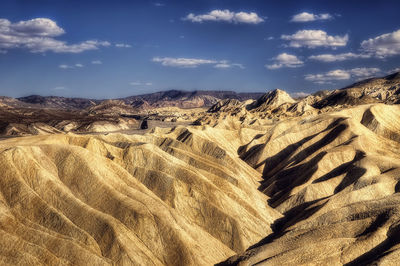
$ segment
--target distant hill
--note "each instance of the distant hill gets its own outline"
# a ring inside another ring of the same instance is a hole
[[[386,76],[378,78],[372,78],[360,81],[342,89],[332,91],[330,94],[314,104],[314,107],[321,109],[328,106],[349,105],[357,105],[378,102],[382,102],[390,104],[396,104],[400,103],[400,71]]]
[[[128,97],[118,99],[119,101],[137,108],[148,108],[173,106],[183,108],[209,107],[216,103],[222,99],[236,99],[240,101],[251,99],[256,99],[262,96],[264,93],[238,93],[231,91],[191,91],[170,90]],[[31,95],[31,96],[16,98],[22,103],[29,104],[45,108],[70,109],[80,110],[92,107],[100,103],[104,100],[99,100],[80,98],[73,98],[53,96],[49,96]]]
[[[131,105],[135,105],[135,103],[141,103],[149,107],[163,107],[174,106],[183,108],[210,107],[216,103],[220,100],[227,99],[236,99],[240,101],[251,99],[256,99],[263,95],[263,93],[238,93],[231,91],[191,91],[169,90],[170,91],[165,91],[141,95],[128,97],[120,99],[126,103]],[[137,105],[134,107],[139,107],[142,105]]]
[[[95,105],[101,102],[101,100],[97,100],[81,98],[73,98],[53,96],[48,96],[32,95],[30,96],[17,98],[19,101],[30,104],[38,105],[41,107],[46,108],[69,109],[84,109]]]

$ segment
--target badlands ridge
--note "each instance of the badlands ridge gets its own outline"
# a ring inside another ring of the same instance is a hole
[[[34,102],[22,107],[10,98],[3,98],[0,105],[3,138],[0,142],[0,265],[213,265],[366,265],[371,264],[396,265],[400,256],[400,188],[400,73],[381,78],[370,79],[340,90],[320,92],[295,100],[282,90],[271,91],[257,99],[221,99],[206,110],[204,105],[191,109],[180,109],[183,103],[166,104],[146,111],[121,100],[105,101],[68,112],[63,106],[40,108]],[[136,130],[142,118],[150,119],[151,128],[144,131]]]

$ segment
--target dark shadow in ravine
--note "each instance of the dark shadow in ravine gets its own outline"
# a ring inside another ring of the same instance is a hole
[[[321,152],[315,156],[307,162],[281,171],[277,174],[273,176],[273,180],[269,180],[268,185],[264,187],[264,181],[261,187],[261,191],[270,197],[271,197],[268,201],[269,205],[274,208],[276,207],[289,197],[290,193],[295,187],[300,186],[308,182],[313,175],[318,169],[318,163],[326,154],[326,152]]]
[[[363,265],[367,265],[390,253],[391,253],[390,248],[400,243],[400,225],[396,225],[387,232],[387,239],[382,242],[374,248],[353,260],[345,265],[348,266]],[[379,218],[382,219],[386,219],[385,217],[383,218]]]
[[[263,175],[263,179],[266,180],[270,177],[284,168],[290,165],[298,164],[299,163],[309,156],[330,143],[342,133],[348,126],[340,123],[346,119],[340,117],[333,122],[326,128],[322,131],[302,139],[298,142],[290,145],[277,154],[267,159],[263,162],[264,166]],[[297,149],[315,137],[324,132],[329,131],[327,130],[332,130],[322,138],[322,139],[318,141],[301,151],[296,155],[292,158],[291,156]]]
[[[326,198],[320,199],[304,203],[295,207],[284,213],[282,218],[278,219],[271,225],[272,233],[257,243],[249,247],[248,250],[253,249],[272,242],[276,239],[284,235],[286,232],[285,230],[292,225],[308,218],[314,214],[326,204]],[[317,203],[320,202],[320,204]]]
[[[365,157],[365,153],[361,151],[356,151],[356,153],[353,159],[353,160],[350,161],[346,163],[344,163],[335,168],[328,173],[313,181],[313,183],[317,183],[327,181],[338,176],[350,171],[350,169],[354,167],[354,163],[361,160],[361,159]]]

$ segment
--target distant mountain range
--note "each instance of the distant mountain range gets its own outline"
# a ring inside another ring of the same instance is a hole
[[[379,102],[392,103],[400,103],[400,72],[398,72],[384,77],[367,79],[353,84],[342,89],[330,91],[320,91],[313,94],[314,98],[308,100],[310,105],[318,109],[330,106],[341,105],[345,104],[350,105],[357,105],[365,103]],[[204,107],[210,107],[221,100],[228,99],[234,99],[239,101],[243,101],[251,99],[255,100],[260,99],[265,93],[239,93],[232,91],[193,91],[169,90],[164,91],[116,99],[120,103],[122,103],[138,110],[145,110],[154,108],[165,107],[193,108]],[[51,108],[69,110],[82,110],[92,108],[108,100],[63,97],[55,96],[49,96],[31,95],[31,96],[16,98],[4,97],[0,97],[0,106],[5,105],[15,107],[22,107]]]
[[[222,99],[236,99],[240,101],[251,99],[256,99],[262,96],[264,93],[238,93],[231,91],[191,91],[170,90],[158,92],[116,99],[135,108],[144,109],[174,106],[182,108],[186,108],[209,107],[216,103]],[[12,100],[12,98],[7,98],[9,104],[15,105],[27,107],[34,107],[64,109],[80,110],[92,107],[99,104],[105,100],[79,98],[73,98],[54,96],[50,96],[30,95],[32,96],[22,97]]]

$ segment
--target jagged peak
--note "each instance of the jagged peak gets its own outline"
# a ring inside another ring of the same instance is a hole
[[[273,107],[277,107],[285,103],[292,103],[296,102],[287,92],[279,89],[275,89],[266,93],[261,97],[253,104],[251,105],[249,109],[253,109],[257,108],[261,106],[273,108]]]

